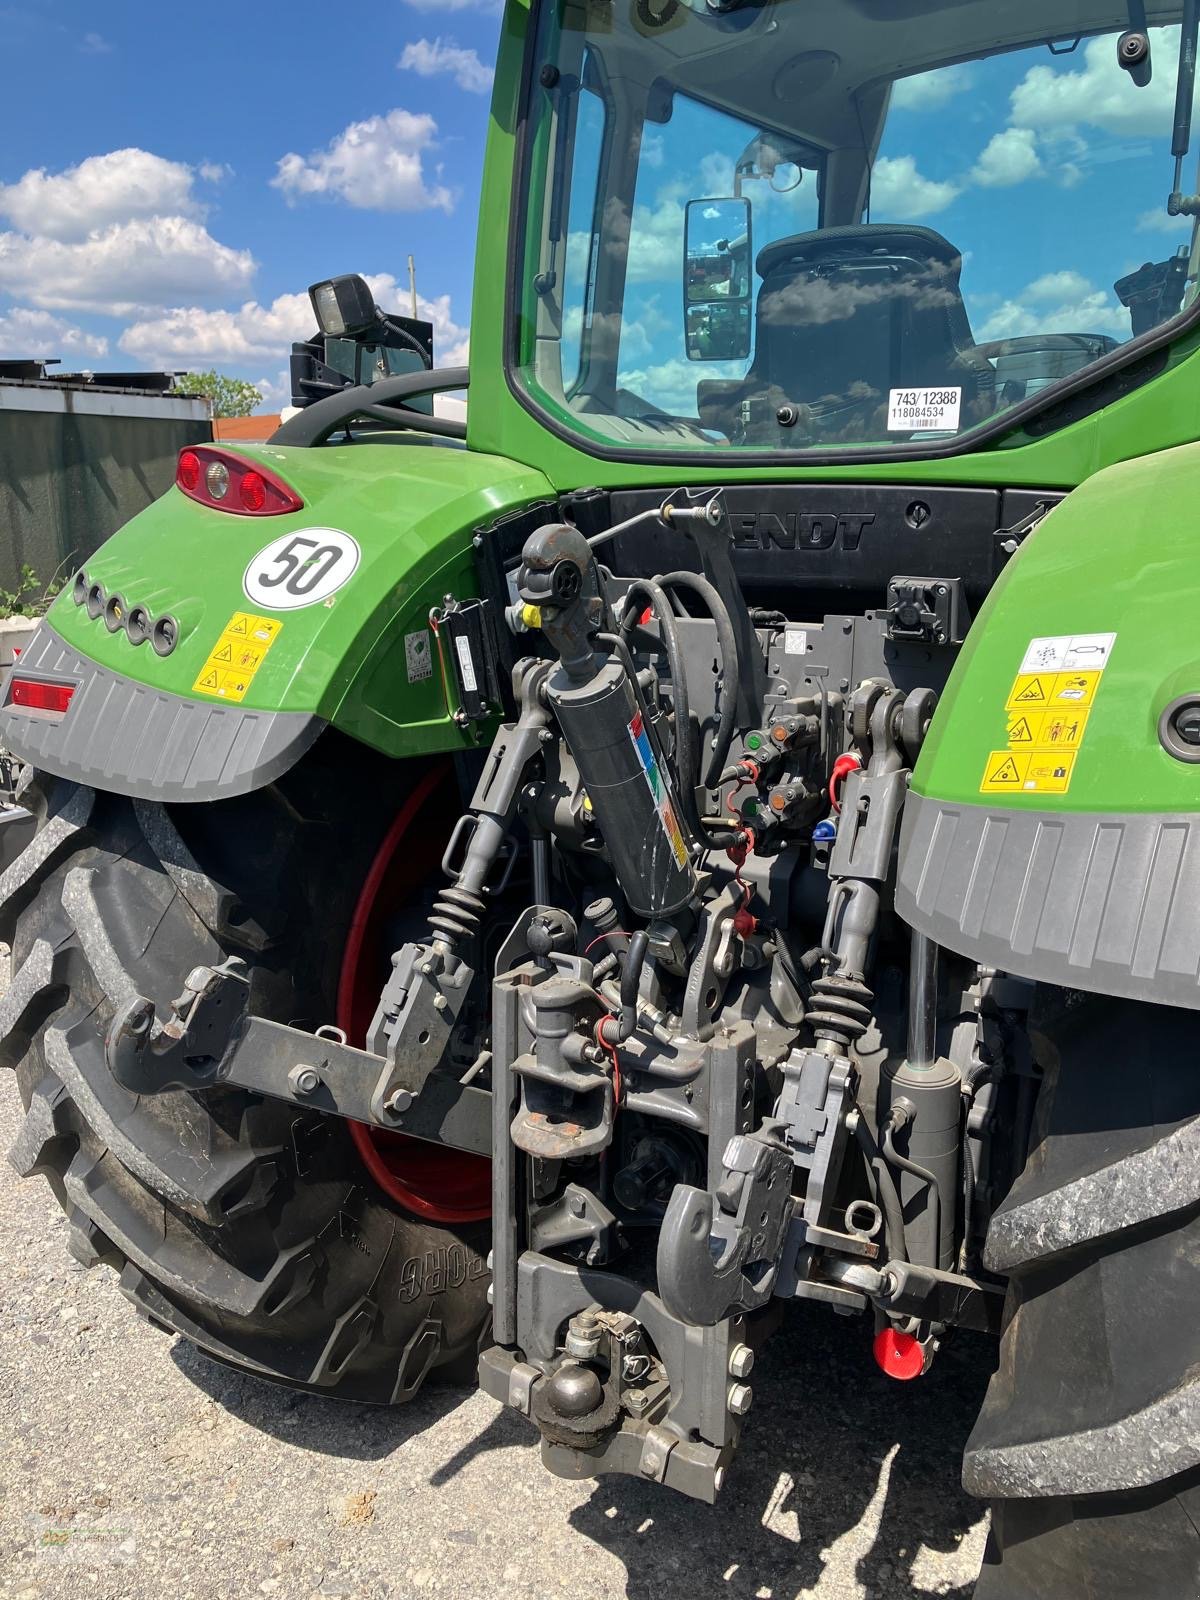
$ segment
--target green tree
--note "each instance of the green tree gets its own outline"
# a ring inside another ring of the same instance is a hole
[[[214,369],[204,372],[186,374],[176,378],[174,388],[176,393],[206,397],[211,400],[214,416],[218,418],[243,417],[252,415],[262,403],[262,393],[247,381],[218,374]]]

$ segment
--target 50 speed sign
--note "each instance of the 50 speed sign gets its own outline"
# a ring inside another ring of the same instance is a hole
[[[361,552],[357,542],[344,531],[320,527],[299,530],[282,535],[255,555],[246,568],[243,581],[244,594],[257,606],[274,611],[296,609],[325,601],[347,583],[358,566]]]

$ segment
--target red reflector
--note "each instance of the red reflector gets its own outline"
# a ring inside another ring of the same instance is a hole
[[[199,488],[201,477],[201,468],[199,458],[193,451],[183,450],[178,457],[176,481],[179,487],[187,493],[193,493]]]
[[[13,677],[10,686],[9,703],[31,709],[63,714],[67,711],[76,687],[73,683],[49,682]]]
[[[873,1344],[874,1359],[882,1371],[889,1376],[900,1381],[909,1381],[921,1376],[925,1369],[925,1350],[921,1342],[910,1334],[889,1327],[881,1330],[875,1337]]]
[[[241,479],[239,486],[239,494],[243,507],[250,512],[259,512],[264,508],[266,497],[266,489],[264,481],[260,474],[249,470]]]

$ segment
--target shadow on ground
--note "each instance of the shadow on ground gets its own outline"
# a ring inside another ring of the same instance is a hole
[[[856,1593],[844,1575],[822,1582],[827,1567],[845,1575],[852,1568],[872,1600],[906,1600],[935,1595],[968,1600],[975,1583],[921,1574],[921,1549],[948,1556],[980,1521],[982,1505],[965,1494],[959,1482],[962,1450],[986,1389],[995,1347],[983,1339],[963,1334],[940,1354],[927,1378],[906,1385],[883,1378],[872,1362],[867,1322],[840,1319],[819,1307],[794,1309],[754,1370],[755,1401],[735,1464],[716,1508],[703,1507],[670,1491],[629,1478],[605,1478],[569,1516],[571,1526],[624,1563],[629,1600],[704,1600],[711,1595],[788,1599],[808,1589],[829,1600]],[[469,1390],[432,1384],[401,1410],[360,1407],[285,1389],[223,1367],[181,1341],[171,1352],[179,1369],[224,1408],[250,1425],[299,1447],[356,1460],[382,1459],[463,1402]],[[430,1486],[450,1488],[463,1468],[491,1450],[528,1446],[532,1470],[537,1437],[527,1423],[505,1410],[430,1475]],[[553,1537],[548,1506],[538,1536]]]
[[[961,1456],[992,1369],[994,1345],[978,1337],[962,1336],[940,1355],[928,1377],[909,1384],[886,1379],[874,1365],[866,1323],[832,1316],[822,1308],[798,1308],[765,1352],[752,1375],[755,1399],[737,1459],[716,1508],[703,1508],[632,1479],[607,1479],[571,1517],[572,1525],[621,1558],[627,1568],[629,1600],[695,1600],[709,1594],[788,1600],[809,1588],[830,1599],[854,1592],[842,1580],[823,1586],[827,1551],[839,1541],[852,1541],[859,1549],[839,1552],[839,1571],[850,1561],[869,1595],[893,1600],[936,1594],[968,1600],[975,1576],[957,1586],[919,1576],[919,1551],[953,1553],[984,1512],[960,1485]],[[718,1572],[705,1557],[708,1550],[721,1553]]]
[[[286,1387],[224,1365],[181,1338],[174,1341],[169,1355],[182,1375],[230,1414],[254,1428],[298,1448],[351,1460],[367,1461],[384,1459],[458,1406],[473,1392],[463,1386],[429,1382],[407,1406],[394,1408],[360,1405]]]

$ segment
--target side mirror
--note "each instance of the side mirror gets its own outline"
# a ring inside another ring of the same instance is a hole
[[[753,254],[751,206],[746,199],[702,199],[689,202],[686,210],[684,284],[685,348],[689,360],[742,360],[749,356],[751,345],[752,277]]]
[[[327,337],[355,337],[376,328],[381,320],[372,293],[364,278],[356,274],[347,274],[310,286],[309,295],[320,332]]]

